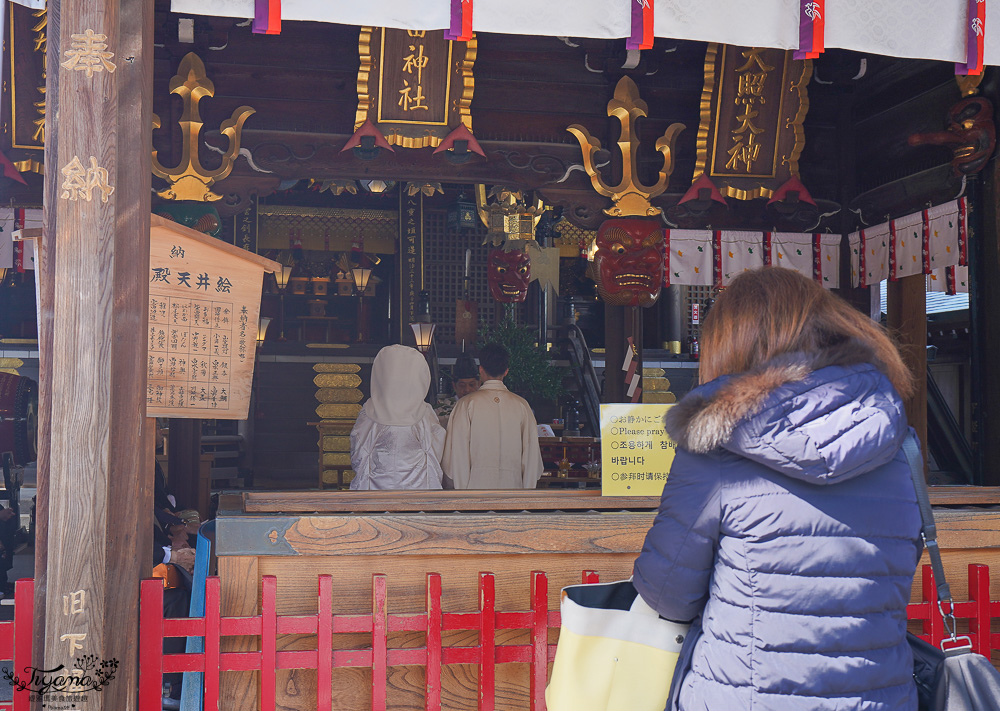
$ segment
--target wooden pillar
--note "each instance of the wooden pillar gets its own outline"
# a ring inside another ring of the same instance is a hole
[[[920,439],[925,460],[927,455],[927,366],[926,349],[927,345],[926,282],[923,273],[887,282],[887,327],[896,338],[903,358],[913,374],[915,387],[914,395],[906,403],[907,418]]]
[[[640,375],[639,387],[641,387],[643,330],[642,329],[642,315],[639,307],[605,305],[605,347],[604,392],[602,403],[628,402],[625,372],[621,370],[626,355],[627,339],[631,336],[636,346],[637,371]]]
[[[969,215],[970,223],[969,257],[970,271],[970,312],[972,336],[972,407],[973,445],[978,469],[981,473],[981,480],[976,482],[986,486],[1000,486],[1000,371],[997,367],[996,355],[1000,346],[1000,321],[997,317],[1000,307],[1000,229],[1000,162],[995,157],[983,171],[984,183],[981,187],[977,178],[970,179]]]
[[[681,294],[679,285],[672,285],[663,289],[661,293],[661,316],[663,320],[663,339],[667,344],[668,349],[671,353],[679,354],[681,350],[683,315]]]
[[[199,473],[201,454],[201,419],[188,419],[170,418],[169,423],[168,456],[168,488],[175,496],[180,507],[200,509],[199,484]]]
[[[397,257],[396,280],[392,294],[393,303],[391,308],[395,321],[392,337],[398,343],[413,343],[413,338],[409,323],[416,321],[419,293],[424,287],[423,206],[423,194],[419,193],[411,196],[404,190],[400,190],[399,217],[399,235],[400,245]]]
[[[37,306],[39,317],[38,345],[39,349],[39,387],[38,440],[36,476],[34,554],[34,571],[35,587],[33,631],[34,666],[43,668],[42,650],[44,645],[48,516],[48,497],[50,473],[49,460],[49,443],[51,438],[52,392],[52,345],[54,314],[54,253],[44,236],[48,231],[47,226],[43,225],[43,238],[36,240],[36,268],[35,277],[38,281],[39,300]],[[56,181],[47,181],[44,186],[46,203],[51,203]],[[49,18],[49,31],[53,27]]]
[[[43,667],[72,669],[83,654],[118,663],[115,677],[99,692],[88,692],[87,709],[125,711],[136,708],[138,619],[138,581],[151,572],[152,476],[148,475],[150,428],[145,412],[147,269],[149,254],[152,54],[153,0],[48,0],[46,147],[45,274],[51,277],[52,311],[43,306],[43,353],[52,357],[42,366],[43,398],[50,411],[42,416],[42,477],[46,477],[47,514],[42,514],[45,618]]]

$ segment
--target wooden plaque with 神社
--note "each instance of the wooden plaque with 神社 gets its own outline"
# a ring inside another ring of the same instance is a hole
[[[442,30],[409,30],[392,28],[362,27],[359,38],[358,106],[355,130],[370,120],[385,137],[389,144],[410,148],[437,146],[460,124],[472,131],[471,104],[474,92],[473,69],[477,53],[477,41],[475,37],[466,42],[446,40]]]
[[[146,415],[150,417],[236,419],[247,419],[256,350],[256,339],[264,272],[272,272],[280,267],[277,263],[154,215],[151,224],[149,279],[149,304],[146,327],[148,338]]]

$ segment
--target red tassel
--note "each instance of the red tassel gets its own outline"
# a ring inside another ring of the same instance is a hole
[[[982,0],[968,0],[967,23],[967,58],[965,63],[955,63],[955,71],[957,75],[980,75],[983,71],[986,19],[986,2]]]
[[[823,280],[821,251],[822,237],[821,233],[813,233],[813,275],[815,280],[822,284]]]
[[[859,287],[867,287],[866,256],[866,239],[865,230],[862,229],[859,234]]]
[[[897,240],[895,222],[896,221],[892,220],[889,222],[890,230],[889,255],[889,281],[897,281],[897,270],[896,246]]]
[[[959,233],[959,266],[968,266],[967,257],[967,205],[965,196],[958,199],[959,217],[959,221],[958,225]]]
[[[930,249],[930,239],[929,214],[929,210],[922,210],[922,252],[923,274],[931,274]]]
[[[626,48],[630,50],[650,49],[653,45],[654,0],[630,0],[631,4],[630,18],[631,22],[631,32],[626,41]]]
[[[280,34],[281,30],[281,0],[255,0],[255,12],[252,25],[252,33],[257,34],[270,34],[268,35]]]
[[[449,40],[468,41],[472,39],[473,33],[472,21],[473,19],[473,0],[451,0],[450,24],[449,28],[444,31],[444,37]]]
[[[664,272],[663,287],[667,289],[670,285],[670,229],[664,229]]]
[[[713,231],[713,285],[717,288],[722,288],[722,254],[721,231]]]

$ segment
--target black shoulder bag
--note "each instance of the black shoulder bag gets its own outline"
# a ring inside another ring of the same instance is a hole
[[[923,472],[922,459],[916,437],[912,432],[904,441],[903,449],[909,464],[922,522],[922,537],[931,561],[937,592],[938,604],[949,638],[942,641],[940,649],[909,633],[907,637],[914,656],[914,678],[917,685],[920,711],[997,711],[1000,707],[1000,674],[986,657],[972,651],[971,638],[957,635],[953,601],[945,575],[936,537],[936,529]]]

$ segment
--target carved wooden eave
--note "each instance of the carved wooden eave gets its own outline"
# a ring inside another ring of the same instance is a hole
[[[398,150],[394,153],[385,153],[373,160],[363,160],[348,152],[340,152],[349,135],[305,133],[285,134],[277,141],[274,132],[246,130],[243,135],[243,145],[251,152],[255,164],[270,175],[285,179],[327,179],[383,177],[401,181],[420,180],[451,182],[512,182],[529,190],[560,180],[573,164],[580,165],[579,150],[570,144],[491,141],[479,141],[486,155],[485,159],[474,154],[467,163],[454,163],[429,148]],[[253,172],[244,161],[238,161],[234,172]]]
[[[859,218],[859,227],[883,222],[888,218],[894,218],[924,209],[930,204],[940,204],[958,197],[965,190],[965,179],[955,175],[949,163],[924,170],[896,180],[890,181],[869,190],[859,195],[852,200],[849,207]]]
[[[244,209],[252,196],[266,197],[275,191],[281,181],[312,178],[316,180],[352,180],[381,177],[401,181],[422,182],[503,184],[526,190],[537,190],[548,205],[562,207],[566,219],[582,229],[595,230],[606,217],[603,211],[611,205],[610,199],[595,192],[580,162],[578,149],[570,144],[483,142],[487,158],[456,165],[432,155],[433,149],[401,150],[372,161],[361,160],[340,151],[338,137],[316,134],[298,134],[286,142],[275,142],[271,133],[246,131],[245,136],[258,169],[272,172],[255,172],[244,159],[238,160],[231,176],[217,185],[225,199],[216,205],[222,215],[227,216]],[[675,226],[693,229],[769,229],[773,227],[764,223],[763,198],[736,206],[710,224],[693,220]],[[684,191],[671,190],[652,200],[653,205],[667,211],[678,203]],[[824,212],[835,212],[839,205],[820,200]],[[817,229],[836,226],[828,220]],[[664,226],[674,226],[668,219]]]
[[[594,195],[580,162],[579,149],[569,144],[482,141],[486,159],[475,156],[466,163],[456,164],[433,154],[433,148],[402,150],[381,155],[375,160],[363,160],[340,149],[349,137],[326,134],[286,134],[281,141],[275,141],[273,132],[246,130],[243,135],[244,147],[250,151],[257,171],[244,159],[238,160],[230,177],[218,183],[218,191],[226,197],[218,207],[223,214],[231,214],[253,194],[263,197],[274,191],[282,180],[312,179],[321,180],[342,180],[384,178],[400,181],[458,183],[499,183],[527,190],[550,189],[554,204],[572,204],[574,195],[579,195],[580,203],[589,205],[599,198],[601,210],[609,204],[605,198]]]

